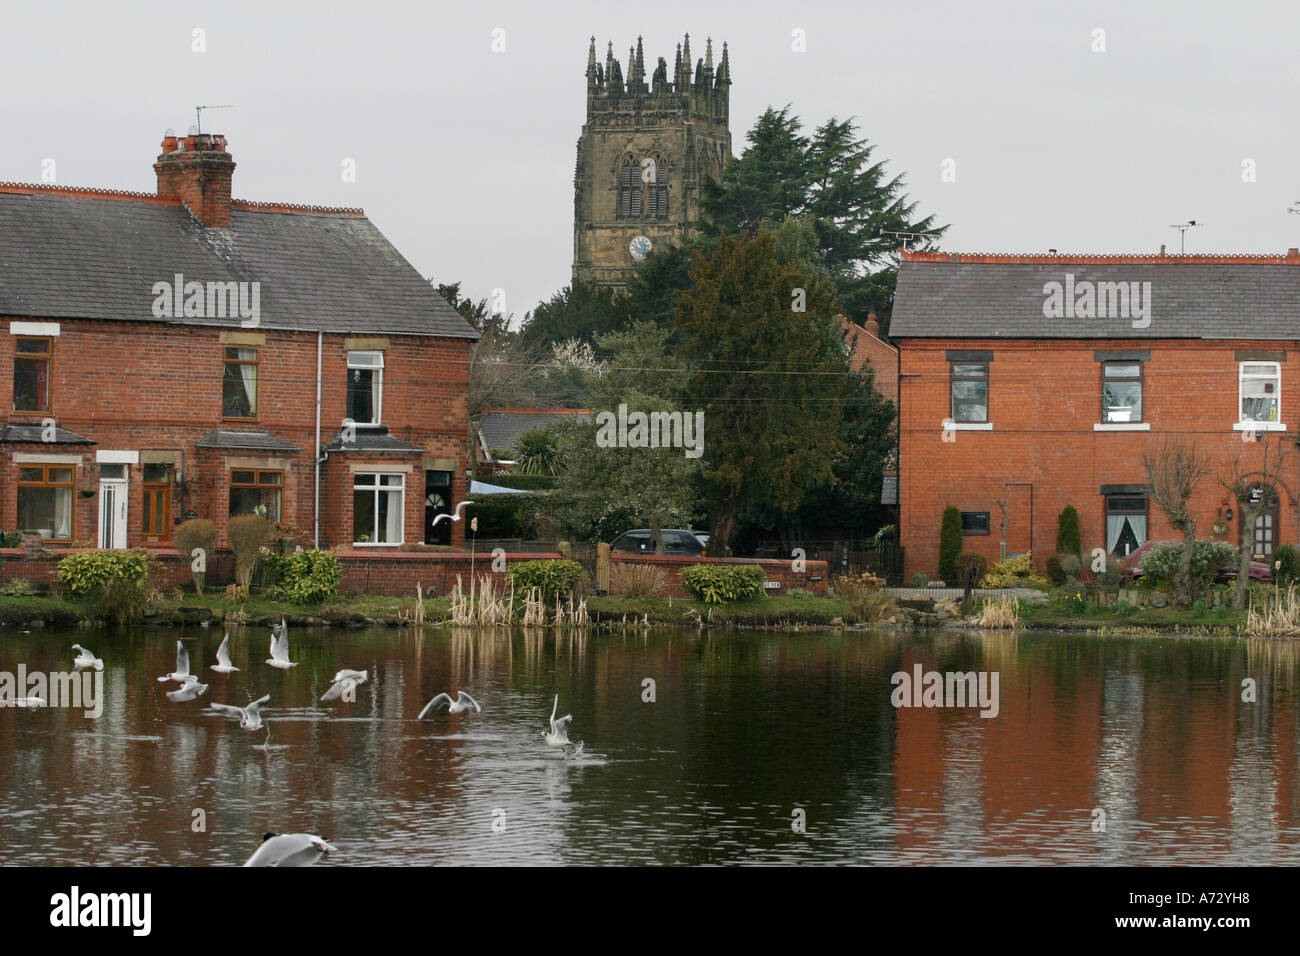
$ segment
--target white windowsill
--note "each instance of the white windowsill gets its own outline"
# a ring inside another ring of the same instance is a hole
[[[1284,423],[1248,421],[1246,422],[1237,422],[1233,424],[1233,430],[1238,431],[1286,431],[1288,426]]]
[[[1092,426],[1094,431],[1103,432],[1107,431],[1126,432],[1150,431],[1152,425],[1148,422],[1111,422],[1107,423],[1096,423]]]
[[[353,547],[359,548],[376,547],[400,547],[405,542],[353,542]]]
[[[993,431],[993,425],[991,422],[978,423],[953,422],[950,421],[944,425],[943,431]]]

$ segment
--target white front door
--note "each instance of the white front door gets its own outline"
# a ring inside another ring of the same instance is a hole
[[[101,479],[99,494],[100,505],[99,516],[99,539],[98,546],[102,548],[125,549],[127,539],[127,484],[125,480],[111,479]]]

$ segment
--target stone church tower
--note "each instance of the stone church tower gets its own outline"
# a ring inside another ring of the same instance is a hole
[[[577,145],[573,278],[622,289],[642,258],[653,248],[679,241],[693,230],[699,217],[698,200],[706,176],[717,178],[732,155],[729,122],[730,71],[726,43],[715,71],[711,39],[706,44],[706,55],[692,67],[689,33],[679,46],[671,75],[662,56],[647,84],[641,37],[629,53],[626,79],[609,43],[603,67],[597,61],[594,36],[588,52],[586,121]]]

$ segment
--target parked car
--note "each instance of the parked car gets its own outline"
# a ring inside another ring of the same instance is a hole
[[[1154,541],[1148,540],[1120,561],[1120,575],[1122,580],[1129,581],[1140,579],[1143,575],[1140,565],[1143,556],[1158,544],[1170,544],[1181,545],[1182,541]],[[1248,576],[1253,580],[1269,583],[1273,581],[1271,565],[1267,561],[1251,560]],[[1216,581],[1235,581],[1238,575],[1235,568],[1222,573],[1217,577]]]
[[[664,529],[662,533],[666,555],[691,556],[707,556],[707,546],[694,531],[679,529]],[[655,554],[656,550],[653,533],[648,529],[636,529],[623,532],[611,544],[611,552]]]

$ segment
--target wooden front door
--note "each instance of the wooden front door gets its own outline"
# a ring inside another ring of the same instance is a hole
[[[1275,499],[1255,520],[1253,535],[1253,547],[1252,558],[1262,560],[1270,558],[1275,547],[1278,543],[1278,532],[1280,525],[1280,503]],[[1254,489],[1256,494],[1260,489]]]
[[[145,467],[145,481],[143,485],[143,504],[142,535],[145,540],[151,542],[169,541],[171,536],[171,507],[172,487],[169,478],[169,466],[150,465]]]

